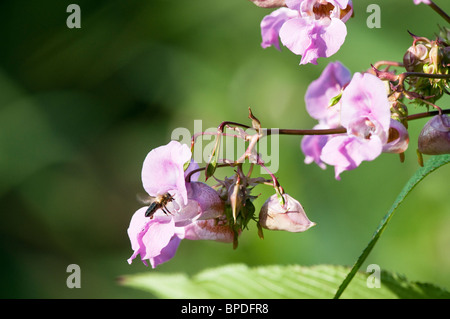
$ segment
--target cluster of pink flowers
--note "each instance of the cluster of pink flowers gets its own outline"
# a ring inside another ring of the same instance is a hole
[[[352,78],[350,71],[339,62],[329,63],[318,79],[312,82],[308,88],[305,97],[306,108],[310,115],[319,121],[314,129],[328,129],[342,127],[346,129],[347,133],[331,135],[315,135],[305,136],[302,141],[301,147],[306,157],[304,162],[309,163],[314,162],[322,168],[326,168],[326,164],[334,166],[336,179],[340,179],[340,174],[344,171],[354,169],[360,165],[362,161],[371,161],[378,157],[382,152],[395,153],[402,153],[407,149],[409,140],[408,131],[401,123],[391,118],[390,103],[387,96],[388,93],[384,82],[374,75],[369,73],[355,73]],[[331,103],[336,98],[337,102]]]
[[[222,201],[214,190],[206,184],[196,181],[198,174],[193,175],[190,183],[186,183],[185,175],[199,167],[194,162],[190,162],[191,158],[191,152],[187,146],[172,140],[170,143],[152,150],[147,156],[143,164],[142,175],[143,186],[149,195],[155,197],[169,193],[174,200],[164,204],[165,208],[171,215],[164,213],[162,209],[157,210],[152,217],[146,217],[147,207],[143,207],[136,211],[131,220],[128,232],[134,254],[129,258],[129,263],[139,255],[144,263],[148,259],[153,268],[173,257],[182,239],[198,240],[203,239],[211,239],[226,242],[233,242],[233,232],[227,227],[221,225],[219,221],[215,222],[223,213],[224,206]],[[185,172],[184,168],[186,163],[190,164]]]
[[[153,268],[160,264],[169,260],[174,256],[182,239],[195,240],[211,240],[228,243],[235,243],[240,232],[235,220],[225,213],[229,211],[230,201],[223,197],[223,192],[217,191],[205,183],[198,181],[199,174],[194,171],[198,169],[197,164],[191,160],[191,151],[187,146],[176,141],[172,141],[166,145],[153,149],[146,157],[143,165],[142,176],[143,187],[149,195],[156,198],[169,192],[171,200],[165,203],[151,216],[147,216],[148,206],[138,209],[132,217],[128,230],[128,235],[134,252],[127,262],[131,263],[138,255],[146,266],[148,260]],[[285,205],[280,204],[276,196],[267,201],[261,210],[259,217],[260,223],[258,227],[274,230],[284,230],[294,232],[304,231],[314,225],[307,217],[301,205],[288,195],[284,193]],[[227,179],[225,193],[226,197],[239,200],[240,193],[232,193],[236,185],[242,186],[242,180],[238,183],[231,183]],[[247,216],[248,219],[254,219],[254,216]]]
[[[283,190],[274,174],[269,171],[254,147],[266,134],[259,121],[249,110],[254,135],[241,130],[249,126],[233,122],[222,122],[216,134],[216,146],[212,152],[210,162],[202,168],[192,160],[193,138],[191,148],[176,141],[172,141],[151,151],[144,160],[142,171],[142,182],[145,190],[154,200],[136,211],[131,220],[128,231],[133,253],[129,259],[129,263],[139,256],[146,266],[148,260],[153,268],[171,259],[175,254],[182,240],[212,240],[237,245],[237,239],[250,221],[256,221],[259,236],[263,238],[262,229],[303,232],[315,225],[307,217],[301,204]],[[387,69],[380,71],[374,67],[370,71],[352,74],[341,62],[330,62],[320,76],[308,86],[305,97],[306,110],[318,123],[314,127],[314,135],[304,135],[300,145],[307,164],[314,162],[324,170],[328,165],[334,166],[336,180],[344,172],[359,167],[363,161],[372,161],[383,153],[404,153],[409,144],[407,108],[402,101],[406,98],[434,107],[440,111],[424,127],[418,139],[418,151],[424,154],[437,154],[450,153],[450,118],[434,102],[448,91],[448,69],[450,65],[449,44],[450,32],[444,27],[444,35],[433,41],[420,37],[414,37],[413,45],[405,54],[403,64],[391,64],[403,67],[408,71],[401,75]],[[338,51],[345,39],[347,32],[345,23],[353,14],[352,0],[250,0],[261,6],[281,7],[263,18],[261,23],[262,47],[274,46],[280,50],[280,42],[296,54],[302,56],[300,64],[317,63],[318,57],[329,57]],[[218,145],[226,127],[233,130],[234,137],[243,139],[250,145],[238,161],[232,161],[218,158]],[[252,188],[260,184],[268,184],[274,186],[275,194],[267,199],[256,216],[252,202],[257,196],[251,195]],[[212,186],[199,181],[200,172],[205,171],[205,180],[214,175],[220,159],[223,167],[233,167],[234,175],[221,180],[214,178],[219,184]],[[251,178],[252,168],[245,175],[242,170],[242,164],[245,160],[262,167],[269,173],[271,179]],[[432,4],[431,0],[414,0],[415,4]]]

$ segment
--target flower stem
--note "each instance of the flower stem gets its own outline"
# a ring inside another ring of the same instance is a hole
[[[186,182],[190,182],[191,176],[196,173],[198,172],[205,171],[206,169],[206,167],[203,167],[193,170],[186,175],[185,180]],[[235,163],[227,163],[223,164],[218,164],[217,167],[231,167],[235,166]]]
[[[339,134],[346,133],[346,129],[342,127],[338,127],[340,128],[326,129],[309,129],[305,130],[299,129],[266,129],[264,130],[267,135],[276,134],[276,133],[280,135],[324,135]]]
[[[429,6],[437,13],[447,21],[447,23],[450,23],[450,16],[444,11],[439,7],[432,1],[430,1],[430,5]]]
[[[398,76],[399,80],[399,85],[403,86],[403,83],[406,78],[411,76],[420,77],[430,78],[441,79],[450,79],[450,74],[432,74],[417,72],[404,72]]]
[[[379,66],[387,65],[385,66],[390,66],[403,67],[403,63],[399,62],[391,61],[386,61],[382,60],[375,63],[373,65],[374,68],[378,69],[381,67]]]
[[[245,128],[251,128],[250,126],[243,124],[235,122],[229,121],[225,121],[221,123],[218,128],[218,131],[224,132],[225,127],[226,125],[230,125],[239,126]]]
[[[410,115],[409,114],[406,118],[408,121],[413,120],[429,117],[441,114],[450,114],[450,109],[441,110],[442,111],[432,111],[426,112]]]
[[[277,192],[281,194],[285,193],[284,192],[275,175],[266,167],[264,163],[260,158],[261,157],[257,156],[257,164],[264,168],[269,175],[271,176],[273,184],[272,185]]]

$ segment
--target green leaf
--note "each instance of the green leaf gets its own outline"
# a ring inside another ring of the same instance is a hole
[[[331,107],[337,104],[340,100],[342,96],[342,90],[338,95],[330,99],[330,101],[328,107]]]
[[[388,212],[381,221],[372,238],[357,260],[349,273],[341,285],[336,293],[335,298],[339,298],[368,256],[392,217],[394,212],[407,196],[415,187],[420,182],[429,174],[440,167],[450,162],[450,154],[431,157],[423,167],[419,168],[406,184],[396,199]]]
[[[216,137],[215,145],[211,155],[210,154],[210,159],[206,167],[205,176],[206,180],[213,175],[217,167],[218,161],[218,157],[220,152],[221,134],[218,134]]]
[[[332,299],[337,287],[349,271],[349,267],[326,265],[320,265],[308,267],[296,265],[282,266],[268,266],[252,268],[242,264],[232,264],[212,269],[208,269],[190,277],[184,274],[166,274],[155,272],[123,276],[120,281],[122,285],[147,291],[160,298],[197,299]],[[427,298],[450,298],[450,293],[433,285],[407,281],[406,277],[381,271],[380,282],[380,288],[369,288],[367,283],[372,273],[365,273],[357,272],[352,283],[343,295],[343,298],[354,299],[387,299],[410,298],[418,299]]]

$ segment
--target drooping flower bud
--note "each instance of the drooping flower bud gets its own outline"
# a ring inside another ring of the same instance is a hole
[[[310,221],[306,215],[303,208],[299,202],[287,194],[283,194],[285,201],[284,208],[281,204],[276,194],[270,197],[263,205],[260,211],[259,218],[259,223],[263,228],[271,230],[282,230],[292,232],[303,232],[316,224]]]
[[[450,119],[448,115],[444,114],[434,117],[426,123],[419,136],[418,141],[418,148],[419,152],[429,155],[450,154]]]

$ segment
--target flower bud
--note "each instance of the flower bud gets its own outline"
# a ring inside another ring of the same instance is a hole
[[[443,49],[442,49],[437,45],[433,45],[433,46],[430,50],[429,55],[431,64],[433,65],[436,70],[438,69],[440,65],[443,58]]]
[[[417,71],[420,67],[419,65],[426,59],[428,54],[428,50],[426,46],[422,44],[418,44],[410,47],[405,54],[403,58],[403,62],[405,67],[407,71],[412,72]]]
[[[442,114],[434,117],[426,123],[419,136],[418,141],[418,149],[420,153],[431,155],[446,154],[450,154],[450,119],[448,115]]]
[[[271,230],[282,230],[292,232],[303,232],[316,224],[310,221],[306,215],[300,203],[296,200],[287,194],[282,195],[285,200],[284,208],[281,204],[276,194],[270,197],[263,205],[260,211],[259,218],[259,223],[263,228]]]

